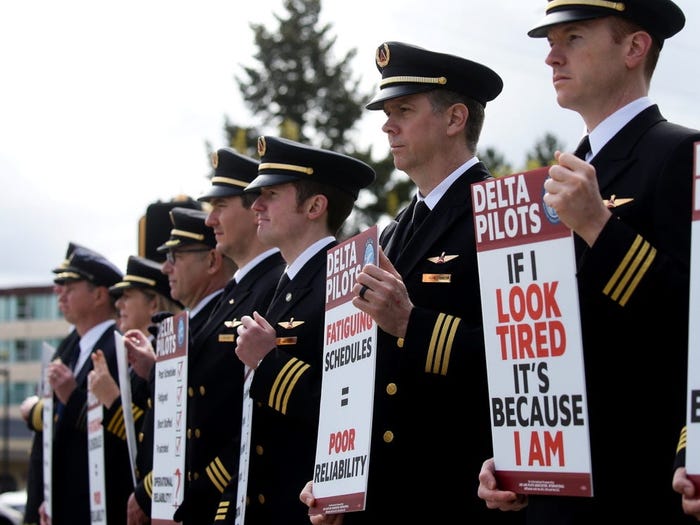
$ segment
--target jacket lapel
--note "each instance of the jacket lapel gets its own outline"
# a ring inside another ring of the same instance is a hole
[[[596,155],[590,163],[595,167],[600,191],[603,196],[607,187],[621,174],[627,172],[636,161],[636,157],[631,155],[636,149],[637,144],[642,138],[648,129],[660,122],[665,121],[657,106],[653,105],[640,113],[622,128]]]

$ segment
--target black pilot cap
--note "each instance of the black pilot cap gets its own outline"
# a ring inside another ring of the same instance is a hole
[[[546,7],[546,15],[539,23],[528,32],[528,36],[535,38],[546,37],[551,26],[558,24],[610,16],[619,16],[630,20],[636,23],[656,39],[661,47],[665,39],[669,38],[679,32],[685,26],[685,17],[681,9],[673,2],[669,0],[627,0],[623,2],[617,2],[602,0],[550,0]]]
[[[102,255],[90,249],[80,246],[74,246],[66,265],[56,275],[53,282],[61,285],[70,282],[84,280],[88,281],[97,286],[103,286],[108,288],[122,280],[123,276],[122,272],[112,263]]]
[[[400,42],[385,42],[377,48],[375,56],[376,65],[382,76],[379,93],[365,106],[371,110],[381,110],[385,101],[403,96],[430,91],[434,89],[447,89],[479,102],[484,106],[499,95],[503,88],[503,82],[500,76],[490,68],[476,62],[453,55],[435,52],[419,47]]]
[[[164,252],[194,244],[203,244],[208,246],[213,249],[216,247],[216,240],[214,232],[212,228],[206,225],[205,221],[208,215],[206,211],[180,207],[175,207],[170,210],[170,216],[173,227],[171,230],[169,239],[163,244],[157,248],[157,252]]]
[[[122,280],[109,288],[109,294],[116,298],[122,296],[125,289],[136,288],[143,290],[150,290],[159,294],[166,298],[172,300],[168,278],[168,276],[162,272],[162,263],[157,262],[143,257],[131,255],[128,259],[126,273]]]
[[[258,152],[261,159],[257,176],[246,189],[246,193],[253,191],[259,192],[261,188],[302,180],[309,180],[337,188],[350,194],[356,199],[360,189],[368,186],[375,180],[376,174],[372,167],[361,161],[349,156],[328,150],[314,148],[291,140],[270,136],[261,136],[258,140]]]
[[[242,195],[246,186],[258,175],[258,161],[243,155],[231,148],[224,147],[219,149],[211,155],[211,162],[214,169],[214,175],[211,180],[212,184],[209,190],[197,199],[199,201],[209,201],[214,198],[221,198]]]

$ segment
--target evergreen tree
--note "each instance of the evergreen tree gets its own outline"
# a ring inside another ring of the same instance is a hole
[[[511,174],[512,172],[512,167],[505,159],[504,155],[500,153],[492,147],[488,147],[483,153],[479,152],[478,157],[495,177],[498,177]]]
[[[224,127],[230,146],[257,159],[257,136],[269,133],[354,156],[373,166],[378,177],[372,185],[361,191],[355,208],[339,235],[342,239],[375,224],[383,225],[409,202],[415,187],[406,175],[395,170],[392,157],[387,147],[385,156],[380,161],[374,161],[371,147],[363,150],[349,140],[350,133],[366,111],[365,104],[371,99],[372,93],[364,93],[360,88],[360,78],[353,76],[351,64],[358,51],[353,48],[336,61],[334,49],[336,38],[331,34],[332,24],[320,25],[321,0],[283,0],[284,15],[273,14],[277,26],[269,29],[261,24],[250,23],[257,51],[252,57],[256,64],[242,66],[242,74],[235,76],[242,98],[260,124],[252,125],[226,119]],[[502,155],[492,148],[487,148],[482,159],[490,170],[498,176],[510,173],[511,168]],[[548,150],[537,145],[535,151],[543,158],[553,158],[553,154],[547,157]]]
[[[390,212],[407,199],[410,186],[407,181],[392,181],[393,161],[390,155],[377,163],[372,159],[371,150],[362,151],[347,138],[361,118],[371,94],[361,92],[359,79],[352,75],[351,63],[358,51],[351,49],[338,62],[333,59],[336,39],[330,35],[331,24],[319,25],[321,0],[285,0],[283,5],[287,13],[283,15],[273,14],[278,27],[269,29],[260,24],[251,24],[257,51],[252,58],[258,63],[254,66],[243,66],[243,74],[235,77],[242,96],[253,114],[283,137],[355,156],[373,166],[378,176],[373,185],[361,191],[355,210],[346,223],[341,237],[352,235],[379,221],[381,216]],[[243,126],[226,119],[225,128],[231,147],[256,157],[256,140],[259,135],[271,132],[257,128]]]
[[[555,163],[554,155],[557,150],[564,151],[564,146],[557,138],[557,137],[550,133],[546,133],[544,137],[535,144],[534,149],[527,153],[526,165],[526,169],[534,169],[540,167],[551,165]]]

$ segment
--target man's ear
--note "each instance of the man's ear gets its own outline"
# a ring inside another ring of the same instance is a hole
[[[646,55],[647,56],[652,45],[652,38],[650,34],[644,31],[638,31],[629,35],[629,45],[625,59],[628,68],[632,69],[641,65],[643,65]]]
[[[317,194],[308,198],[305,204],[306,212],[309,216],[309,217],[314,219],[318,217],[326,211],[328,207],[328,200],[326,196],[322,194]]]
[[[455,103],[448,110],[448,127],[450,133],[461,133],[465,127],[469,116],[469,111],[466,105],[462,103]]]

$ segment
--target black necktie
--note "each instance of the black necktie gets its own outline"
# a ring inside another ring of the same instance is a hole
[[[285,288],[290,281],[290,279],[286,272],[284,272],[281,276],[275,291],[273,297],[272,301],[274,302],[276,298],[280,295],[281,291]]]
[[[80,343],[79,345],[80,338],[75,343],[73,347],[64,355],[65,359],[63,357],[64,364],[68,367],[73,371],[74,376],[77,375],[77,371],[75,369],[80,353]],[[55,405],[54,409],[55,413],[57,419],[60,419],[65,406],[54,394],[55,400],[54,398]]]
[[[577,157],[583,160],[587,160],[586,159],[587,154],[591,152],[589,137],[587,134],[581,140],[576,149],[574,153]]]
[[[77,363],[81,352],[80,345],[78,340],[68,356],[68,362],[66,362],[66,366],[67,366],[76,373],[78,372],[75,369]]]
[[[230,295],[236,284],[235,278],[232,278],[225,287],[216,304],[209,315],[209,319],[212,319],[222,307],[222,305],[227,304],[232,304],[232,301],[227,297]]]
[[[430,211],[426,203],[422,200],[416,202],[413,211],[412,220],[408,228],[407,234],[405,238],[406,242],[410,240],[414,233],[419,227],[428,215]]]

